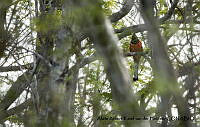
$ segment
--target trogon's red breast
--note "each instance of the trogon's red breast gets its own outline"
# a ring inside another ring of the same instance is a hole
[[[143,50],[142,44],[140,40],[137,41],[139,42],[134,43],[130,43],[130,52],[142,52]],[[139,62],[141,55],[134,55],[133,58],[135,62]]]

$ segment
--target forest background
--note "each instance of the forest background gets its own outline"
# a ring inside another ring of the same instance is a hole
[[[31,127],[71,127],[75,126],[80,127],[118,127],[122,126],[133,127],[200,127],[200,77],[200,46],[199,42],[200,30],[200,0],[83,0],[0,0],[0,115],[0,126]],[[132,33],[135,33],[142,42],[144,51],[139,53],[135,52],[129,53],[129,46]],[[142,57],[139,68],[139,80],[134,83],[132,79],[134,71],[134,62],[132,56],[141,55]],[[141,118],[141,120],[136,120],[136,118]]]

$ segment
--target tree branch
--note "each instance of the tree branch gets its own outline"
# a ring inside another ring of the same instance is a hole
[[[123,5],[121,9],[117,12],[112,14],[109,18],[111,22],[116,22],[128,14],[132,8],[134,4],[134,0],[125,0],[123,3]]]
[[[8,91],[1,102],[0,103],[0,111],[5,110],[17,99],[28,85],[28,81],[26,80],[30,80],[32,75],[27,71],[28,72],[26,72],[20,76],[18,78],[14,84],[13,83],[11,87]]]
[[[175,8],[176,8],[179,1],[180,0],[174,0],[174,1],[171,7],[167,13],[166,13],[164,17],[163,15],[163,17],[159,19],[160,23],[164,23],[166,20],[170,19],[172,15],[174,12]]]
[[[146,52],[127,52],[123,54],[125,58],[126,57],[138,55],[142,55],[143,56],[149,53],[147,52],[149,51],[144,51]]]
[[[4,72],[15,71],[19,71],[23,69],[32,69],[33,67],[33,63],[29,63],[29,64],[17,66],[12,66],[0,67],[0,72]]]
[[[155,76],[156,86],[160,93],[162,101],[161,106],[161,111],[160,115],[161,115],[165,116],[167,111],[170,107],[169,106],[169,101],[171,96],[173,95],[176,101],[176,105],[178,106],[178,112],[180,116],[190,116],[190,113],[187,101],[182,97],[182,94],[179,88],[173,67],[166,50],[164,41],[157,26],[156,21],[153,15],[153,7],[151,3],[154,0],[140,0],[141,4],[141,12],[144,20],[147,25],[148,29],[148,37],[149,41],[152,45],[152,49],[153,71]],[[190,121],[186,121],[182,122],[181,120],[183,127],[188,127],[192,126]],[[163,121],[161,126],[167,126],[167,122]]]
[[[6,119],[7,118],[12,115],[14,115],[20,113],[25,109],[32,104],[32,100],[30,99],[27,100],[21,104],[15,107],[8,110],[6,110],[0,111],[0,123],[4,122]]]
[[[179,66],[177,72],[177,76],[179,77],[187,75],[191,73],[193,71],[191,70],[195,70],[193,68],[200,65],[200,61],[199,61],[195,63],[188,64],[186,63],[182,65],[184,66]]]
[[[146,31],[147,29],[147,28],[146,24],[140,24],[138,25],[134,25],[129,27],[125,27],[120,29],[115,29],[115,33],[120,33],[122,34],[118,35],[118,38],[121,39],[132,34],[134,31],[134,33]],[[157,20],[161,23],[159,24],[162,24],[169,19],[172,15],[179,1],[180,0],[174,0],[174,4],[173,2],[172,6],[166,14],[161,18]]]

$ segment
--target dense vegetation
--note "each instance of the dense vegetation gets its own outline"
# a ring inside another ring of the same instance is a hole
[[[107,127],[105,126],[116,127],[124,126],[131,127],[195,127],[200,126],[200,45],[200,0],[102,0],[0,0],[0,7],[0,105],[0,126],[51,127]],[[129,43],[134,32],[142,42],[144,51],[137,54],[129,52]],[[132,79],[134,71],[134,62],[132,56],[140,54],[142,57],[139,68],[139,80],[134,83]]]

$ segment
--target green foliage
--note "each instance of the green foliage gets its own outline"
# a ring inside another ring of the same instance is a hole
[[[160,4],[157,4],[158,11],[157,15],[160,16],[162,16],[168,12],[168,8],[166,4],[166,1],[164,0],[159,0],[158,3]]]
[[[142,89],[138,91],[138,95],[140,96],[144,96],[144,98],[148,97],[150,95],[155,95],[156,94],[156,90],[155,85],[153,81],[150,82],[143,87]]]
[[[8,118],[6,119],[8,120],[12,123],[14,123],[18,125],[23,125],[23,121],[20,117],[13,115],[15,116],[11,116]]]
[[[129,52],[129,48],[130,42],[128,41],[124,41],[126,42],[122,43],[122,46],[123,52]]]
[[[162,15],[167,13],[168,12],[168,8],[166,7],[164,7],[160,12],[159,10],[159,15]]]
[[[124,21],[119,21],[113,24],[112,25],[114,29],[119,29],[125,27]]]
[[[116,5],[116,1],[114,0],[103,0],[102,2],[102,6],[105,14],[107,15],[111,15],[112,13],[112,7]]]
[[[106,92],[102,92],[101,95],[104,99],[105,97],[106,102],[111,102],[112,100],[112,94],[109,92],[110,93]]]
[[[33,20],[33,24],[35,24],[35,30],[39,32],[45,33],[49,33],[47,32],[58,29],[61,25],[62,24],[62,20],[61,15],[59,11],[57,11],[51,14],[46,14],[38,18],[36,18]]]

